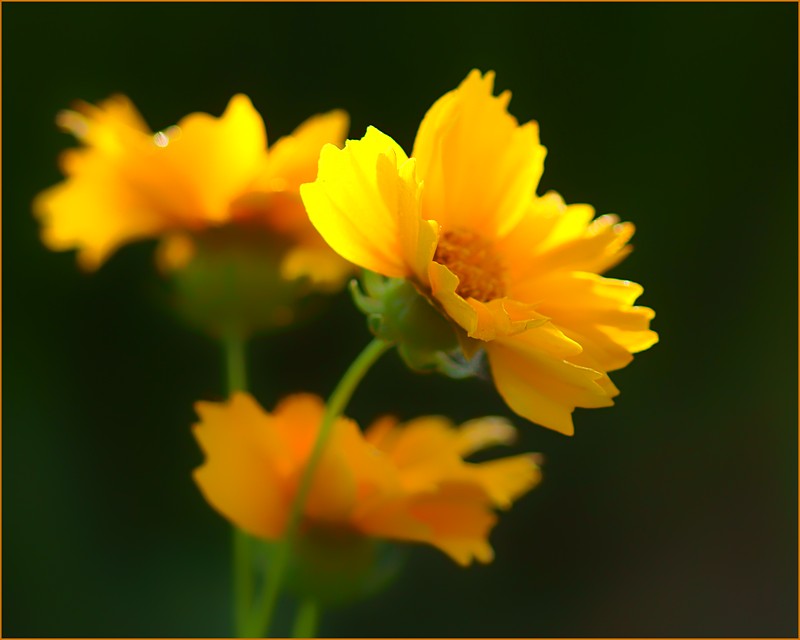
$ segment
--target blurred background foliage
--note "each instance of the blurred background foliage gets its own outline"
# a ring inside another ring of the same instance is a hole
[[[662,342],[613,377],[623,392],[613,410],[577,411],[574,439],[516,420],[522,435],[515,450],[545,454],[545,482],[503,517],[492,538],[498,556],[493,564],[463,570],[432,549],[413,548],[401,579],[371,601],[325,615],[320,633],[331,636],[795,636],[797,632],[797,314],[797,6],[791,3],[678,4],[3,4],[3,329],[4,333],[3,484],[3,636],[220,636],[229,635],[229,526],[203,502],[189,475],[202,458],[190,433],[194,400],[223,397],[220,348],[167,312],[166,293],[152,263],[153,242],[127,246],[91,277],[78,271],[72,253],[53,254],[40,245],[29,203],[36,192],[58,181],[56,154],[74,143],[54,126],[54,114],[77,97],[94,102],[118,91],[130,95],[153,128],[164,128],[193,110],[219,115],[234,92],[246,92],[264,116],[273,142],[312,113],[343,106],[352,116],[351,138],[373,123],[410,151],[417,124],[431,103],[475,68],[496,70],[498,89],[512,89],[511,111],[521,120],[537,119],[549,151],[542,187],[637,223],[636,251],[611,274],[645,284],[643,303],[655,308]],[[254,341],[251,352],[252,389],[265,405],[298,389],[326,394],[368,337],[363,319],[345,294],[330,301],[327,312],[299,327]],[[443,413],[459,419],[508,412],[489,383],[412,375],[393,353],[378,365],[355,396],[350,413],[364,423],[381,413]]]

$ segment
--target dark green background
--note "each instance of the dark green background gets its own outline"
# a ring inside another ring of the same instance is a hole
[[[613,377],[623,392],[614,409],[576,412],[577,436],[570,438],[518,421],[522,432],[517,451],[536,450],[546,455],[545,482],[503,517],[492,538],[498,555],[494,564],[463,570],[432,549],[414,548],[400,581],[371,601],[325,615],[322,634],[351,636],[796,636],[797,569],[797,312],[797,6],[792,4],[3,4],[3,378],[3,636],[209,636],[229,634],[229,528],[203,501],[189,477],[201,457],[189,432],[195,399],[219,399],[224,390],[219,349],[209,339],[186,330],[163,307],[163,288],[152,265],[152,242],[126,247],[95,275],[81,275],[71,254],[53,254],[40,245],[29,205],[35,193],[59,180],[55,159],[73,141],[54,127],[54,114],[77,97],[95,102],[114,92],[128,93],[154,128],[167,126],[193,110],[219,114],[235,91],[250,94],[274,141],[312,113],[340,106],[352,113],[352,138],[373,123],[410,150],[417,125],[428,106],[474,68],[497,70],[498,88],[513,90],[511,110],[520,120],[537,119],[549,153],[541,190],[558,189],[569,202],[590,202],[602,213],[617,212],[637,225],[634,254],[612,274],[645,284],[643,303],[655,308],[662,342]],[[344,295],[333,301],[328,314],[278,337],[262,337],[251,348],[255,395],[268,406],[285,393],[303,389],[326,394],[368,336],[361,318]],[[363,422],[390,410],[406,418],[422,413],[445,413],[459,419],[507,411],[489,384],[413,375],[392,354],[379,364],[355,396],[350,413]]]

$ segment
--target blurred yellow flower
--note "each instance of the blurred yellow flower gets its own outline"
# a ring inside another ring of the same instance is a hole
[[[481,463],[465,463],[464,457],[489,446],[511,442],[515,430],[500,418],[483,418],[455,427],[443,417],[422,417],[400,425],[392,418],[379,419],[363,434],[352,420],[339,417],[315,473],[303,514],[301,529],[345,531],[372,538],[426,543],[437,547],[461,565],[491,561],[494,555],[487,537],[496,520],[493,508],[509,509],[513,501],[539,483],[540,474],[533,455],[522,455]],[[298,484],[319,430],[325,403],[315,395],[299,394],[284,399],[271,414],[265,412],[249,394],[237,393],[226,403],[198,402],[196,408],[201,420],[193,430],[207,458],[193,475],[208,502],[228,519],[252,535],[272,540],[282,537]]]
[[[43,242],[53,250],[77,249],[79,262],[85,269],[97,269],[119,246],[141,238],[163,237],[158,260],[167,270],[187,264],[193,253],[192,235],[233,223],[266,229],[285,239],[286,249],[279,268],[286,280],[306,276],[322,288],[340,286],[349,272],[349,266],[329,249],[308,222],[298,192],[299,185],[314,178],[320,148],[326,143],[342,144],[348,124],[347,114],[338,110],[310,118],[290,135],[280,139],[268,151],[264,122],[246,95],[233,96],[221,118],[195,112],[163,131],[151,132],[129,99],[118,94],[95,106],[82,102],[58,115],[57,123],[83,143],[83,147],[66,151],[59,161],[66,180],[40,193],[34,203],[34,212],[41,222]]]
[[[512,410],[534,422],[567,434],[573,434],[572,411],[577,407],[593,408],[611,405],[618,392],[606,373],[625,366],[635,353],[654,345],[658,336],[648,329],[653,310],[632,305],[643,289],[635,283],[598,276],[628,255],[633,226],[607,214],[592,221],[595,211],[587,205],[567,206],[557,194],[535,195],[545,156],[535,121],[520,125],[507,111],[510,93],[493,96],[494,73],[471,72],[458,88],[444,95],[431,107],[419,127],[411,158],[389,137],[371,126],[361,141],[348,140],[343,150],[328,144],[322,149],[317,180],[300,188],[311,221],[334,250],[357,265],[391,278],[407,278],[457,329],[465,356],[485,348],[495,385]]]

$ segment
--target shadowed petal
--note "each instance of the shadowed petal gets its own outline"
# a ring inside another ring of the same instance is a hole
[[[573,364],[566,359],[581,352],[581,347],[549,323],[519,335],[487,343],[486,348],[494,380],[498,390],[508,404],[514,411],[533,422],[569,435],[574,432],[571,414],[576,407],[595,408],[614,404],[605,389],[596,381],[602,377],[601,372]]]

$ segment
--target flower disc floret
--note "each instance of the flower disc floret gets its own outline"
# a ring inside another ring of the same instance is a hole
[[[491,242],[472,231],[465,229],[454,229],[440,234],[433,260],[449,269],[458,279],[456,293],[464,299],[473,298],[484,303],[505,296],[505,269]]]

